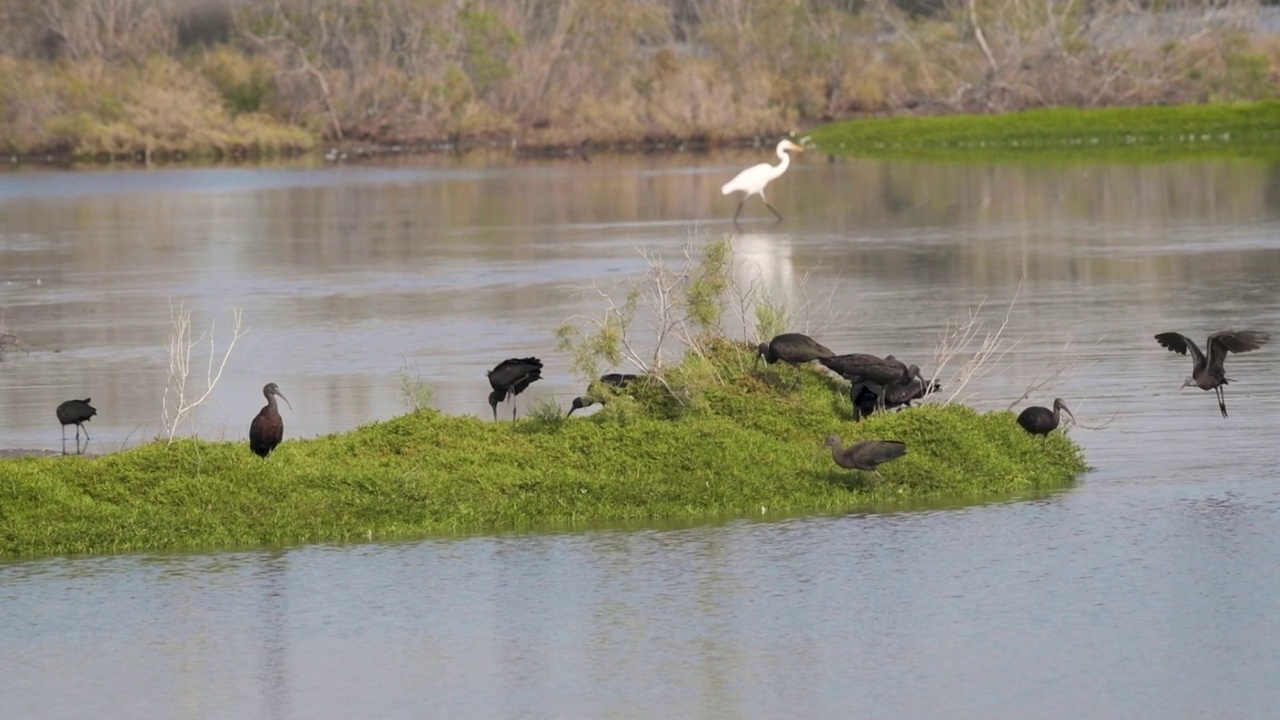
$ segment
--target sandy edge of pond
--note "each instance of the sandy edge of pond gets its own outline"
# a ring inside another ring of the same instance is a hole
[[[37,457],[56,457],[61,456],[65,454],[58,450],[38,449],[0,448],[0,458],[10,459],[14,458]],[[102,453],[86,453],[81,456],[88,457],[94,457]],[[69,456],[75,455],[75,453],[65,453]]]

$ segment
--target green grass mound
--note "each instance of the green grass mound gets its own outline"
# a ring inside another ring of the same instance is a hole
[[[1099,109],[1049,108],[996,115],[965,115],[863,119],[830,124],[814,130],[809,138],[824,151],[835,154],[883,158],[955,159],[1060,158],[1111,156],[1128,160],[1234,156],[1280,159],[1280,101],[1227,105],[1124,107]]]
[[[265,461],[251,454],[246,443],[185,440],[169,445],[158,442],[103,457],[30,458],[0,461],[0,555],[11,556],[182,548],[203,548],[388,537],[421,533],[514,529],[642,519],[715,517],[855,509],[904,498],[1011,495],[1067,486],[1085,467],[1079,447],[1059,432],[1043,442],[1022,432],[1011,412],[978,413],[966,407],[927,405],[851,423],[847,384],[817,368],[753,367],[748,347],[723,343],[713,359],[692,358],[665,375],[666,385],[649,378],[630,385],[592,416],[565,418],[545,407],[533,418],[496,423],[427,410],[316,439],[286,441]],[[881,467],[879,476],[838,469],[822,441],[834,432],[849,442],[870,437],[906,441],[907,456]]]

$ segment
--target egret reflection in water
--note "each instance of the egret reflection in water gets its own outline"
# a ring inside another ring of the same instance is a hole
[[[774,303],[794,307],[799,300],[796,282],[796,272],[793,260],[793,241],[790,233],[738,233],[730,237],[734,259],[733,280],[738,287],[744,289],[759,285],[765,297]]]

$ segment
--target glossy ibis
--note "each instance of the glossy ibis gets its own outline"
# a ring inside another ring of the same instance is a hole
[[[764,193],[766,185],[783,174],[789,166],[791,159],[786,151],[804,152],[804,148],[784,138],[776,147],[776,154],[780,161],[777,165],[762,163],[743,170],[721,188],[723,196],[736,192],[744,192],[732,219],[736,225],[746,200],[752,195],[759,195],[766,206],[774,215],[777,223],[783,220],[782,216],[767,200]]]
[[[56,415],[62,427],[62,439],[65,444],[65,426],[71,424],[75,425],[77,429],[76,433],[77,449],[79,445],[79,434],[84,422],[88,422],[98,411],[90,405],[90,397],[82,400],[75,399],[62,402],[56,409]],[[91,439],[86,428],[84,429],[86,440]]]
[[[488,404],[492,407],[495,423],[497,419],[497,405],[509,397],[512,402],[513,422],[516,416],[515,396],[524,391],[531,383],[541,379],[542,361],[534,356],[525,358],[512,358],[504,360],[487,373],[492,390],[488,397]]]
[[[941,384],[935,381],[931,384],[925,381],[918,366],[913,364],[909,366],[906,380],[900,379],[886,386],[883,393],[884,405],[888,408],[909,405],[914,400],[923,399],[926,395],[941,390]]]
[[[575,397],[572,402],[566,418],[576,410],[588,407],[598,402],[602,403],[606,402],[605,396],[592,393],[592,388],[589,387],[587,393],[583,396]],[[621,373],[608,373],[600,377],[597,382],[610,386],[615,389],[624,387],[639,376],[635,374]]]
[[[796,365],[817,359],[830,358],[835,354],[829,349],[808,336],[800,333],[785,333],[776,336],[767,343],[758,344],[756,363],[762,356],[769,365],[781,361]]]
[[[909,382],[911,377],[907,366],[892,355],[882,358],[869,354],[856,353],[818,358],[820,363],[845,379],[853,383],[864,382],[883,387],[895,382]]]
[[[864,381],[856,382],[851,389],[851,395],[855,411],[854,419],[858,420],[873,413],[877,408],[891,409],[902,406],[910,406],[914,400],[922,399],[927,395],[941,390],[941,384],[935,381],[930,386],[923,378],[918,367],[913,365],[909,367],[910,381],[895,381],[883,387],[881,392],[877,392],[871,384]]]
[[[825,445],[831,448],[833,457],[837,465],[843,468],[876,472],[879,465],[901,457],[906,453],[906,444],[900,441],[884,440],[870,440],[857,443],[843,448],[841,438],[837,435],[831,435],[825,440]]]
[[[1154,336],[1159,344],[1173,352],[1184,355],[1190,351],[1193,363],[1193,372],[1184,382],[1182,387],[1196,386],[1206,391],[1211,390],[1215,391],[1222,417],[1228,417],[1223,388],[1231,380],[1226,378],[1223,364],[1227,353],[1242,353],[1256,350],[1269,341],[1269,333],[1251,330],[1217,332],[1208,336],[1207,345],[1209,350],[1207,357],[1191,339],[1177,332],[1165,332]]]
[[[1075,417],[1061,398],[1055,398],[1052,410],[1042,406],[1029,406],[1021,412],[1017,419],[1018,424],[1028,433],[1045,437],[1059,426],[1061,412],[1065,411],[1074,423]]]
[[[279,390],[275,382],[266,384],[262,391],[267,401],[267,405],[262,408],[252,421],[249,432],[249,442],[251,450],[260,457],[266,458],[281,443],[283,436],[283,421],[277,407],[276,397],[282,398],[291,409],[291,404]]]

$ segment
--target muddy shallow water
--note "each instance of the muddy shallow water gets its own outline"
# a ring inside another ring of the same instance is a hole
[[[1066,362],[1075,363],[1031,401],[1067,400],[1084,426],[1073,431],[1095,469],[1070,491],[1016,501],[878,514],[748,520],[265,550],[43,560],[1,564],[0,717],[212,717],[629,716],[1111,717],[1265,717],[1280,698],[1280,633],[1276,627],[1280,496],[1273,406],[1280,387],[1280,346],[1228,359],[1230,418],[1219,418],[1211,393],[1178,389],[1191,363],[1156,346],[1152,334],[1177,329],[1200,341],[1212,330],[1248,326],[1280,333],[1280,166],[1240,161],[1145,164],[1006,165],[869,162],[804,157],[769,192],[786,219],[775,226],[754,202],[739,230],[727,221],[735,206],[718,185],[768,152],[530,162],[437,160],[387,167],[38,172],[0,175],[0,313],[27,348],[0,359],[0,447],[61,450],[53,408],[65,398],[93,397],[90,452],[110,451],[157,435],[167,374],[170,304],[187,303],[223,347],[231,307],[242,307],[247,326],[214,393],[192,418],[201,437],[244,440],[264,383],[276,381],[294,405],[283,410],[288,438],[335,432],[405,412],[401,374],[430,382],[441,410],[487,416],[485,371],[507,356],[539,355],[548,368],[518,406],[550,398],[565,406],[581,389],[553,335],[564,319],[600,308],[596,293],[645,269],[637,248],[678,256],[686,241],[732,235],[738,283],[760,282],[792,307],[792,329],[809,330],[839,352],[893,353],[933,370],[940,333],[974,307],[1008,351],[963,393],[977,407],[1002,409]]]

